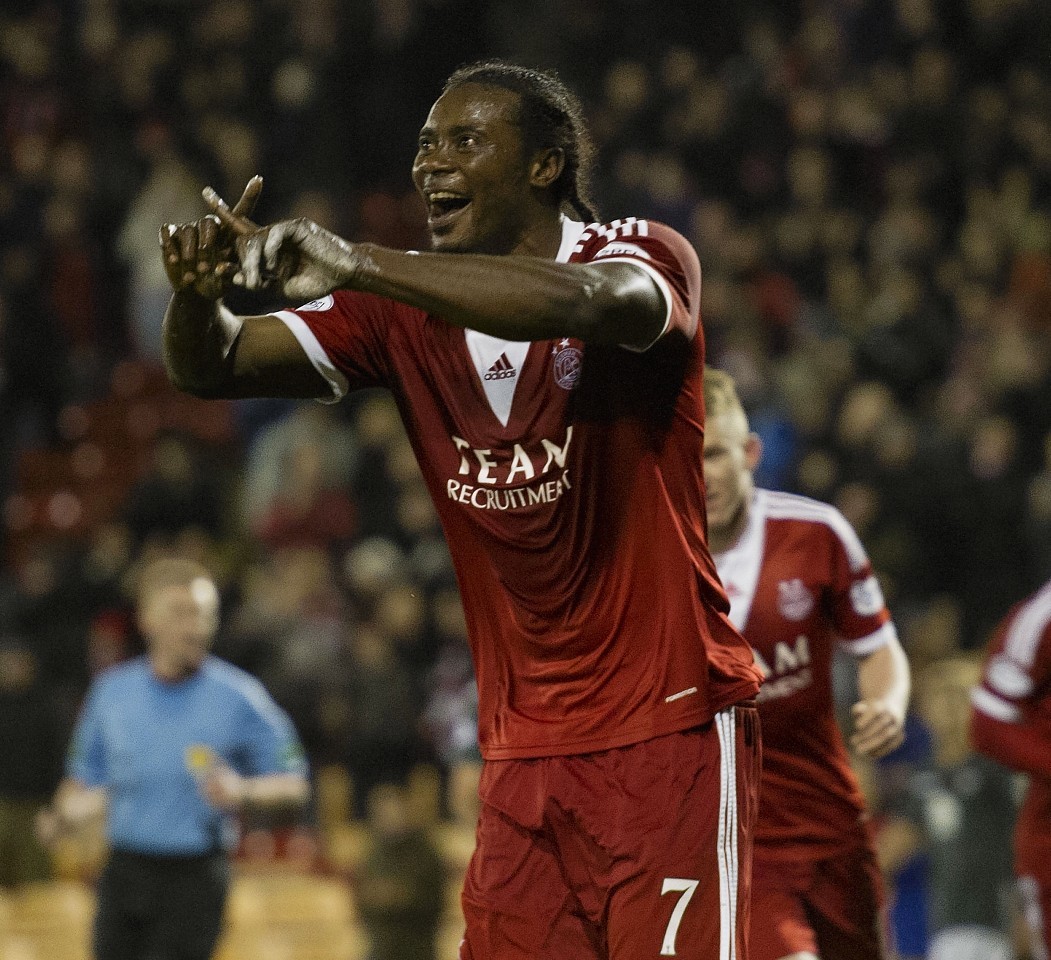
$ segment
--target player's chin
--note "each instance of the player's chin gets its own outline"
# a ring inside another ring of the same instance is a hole
[[[432,252],[453,253],[471,252],[472,248],[468,238],[453,230],[436,231],[432,230],[430,234],[431,248]]]
[[[727,511],[718,509],[714,509],[709,505],[707,514],[708,528],[711,535],[723,535],[728,532],[732,524],[733,516]]]

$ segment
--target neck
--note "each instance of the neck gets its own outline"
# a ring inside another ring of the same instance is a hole
[[[512,251],[515,255],[539,257],[553,259],[557,256],[562,240],[562,219],[556,210],[553,215],[536,218],[523,231]]]
[[[746,528],[750,516],[749,499],[744,499],[733,519],[727,524],[721,527],[709,527],[708,534],[708,542],[710,551],[714,554],[722,553],[731,548],[738,540]]]
[[[151,656],[150,661],[154,675],[163,682],[172,684],[181,682],[193,676],[200,669],[200,664],[188,664]]]

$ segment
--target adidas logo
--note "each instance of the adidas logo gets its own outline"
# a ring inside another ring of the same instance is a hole
[[[505,353],[502,353],[485,374],[483,379],[487,381],[500,380],[513,378],[518,374],[515,368],[509,361]]]

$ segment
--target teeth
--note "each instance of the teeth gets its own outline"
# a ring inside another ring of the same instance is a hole
[[[430,200],[433,201],[458,200],[463,198],[459,195],[449,192],[435,192],[430,195]]]

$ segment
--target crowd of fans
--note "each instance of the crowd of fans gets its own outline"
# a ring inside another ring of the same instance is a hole
[[[497,54],[558,70],[585,98],[601,154],[595,192],[605,216],[638,215],[666,221],[694,241],[704,270],[703,312],[711,362],[733,373],[766,450],[758,481],[835,503],[861,533],[883,583],[916,672],[973,654],[1008,608],[1051,574],[1051,7],[1039,0],[845,0],[719,4],[663,3],[659,24],[644,0],[520,4],[509,0],[266,0],[17,0],[0,15],[0,499],[16,493],[24,451],[63,444],[62,411],[106,396],[120,363],[156,364],[168,287],[156,247],[160,223],[198,218],[206,182],[233,199],[254,172],[266,178],[258,220],[305,214],[348,237],[410,248],[422,244],[422,212],[407,178],[418,127],[447,73],[464,61]],[[80,539],[47,538],[8,560],[0,580],[0,722],[28,739],[3,738],[3,779],[22,800],[47,795],[68,721],[90,673],[137,648],[126,588],[143,556],[174,549],[205,558],[225,583],[224,628],[217,652],[259,674],[295,718],[314,763],[348,767],[362,813],[368,786],[399,778],[420,761],[446,768],[472,751],[470,666],[454,579],[437,521],[389,397],[367,393],[334,407],[278,401],[233,404],[234,442],[215,447],[186,431],[159,436],[149,465],[108,520]],[[876,802],[893,822],[910,776],[939,768],[921,702],[910,753],[875,783]],[[921,842],[892,868],[924,856]]]

